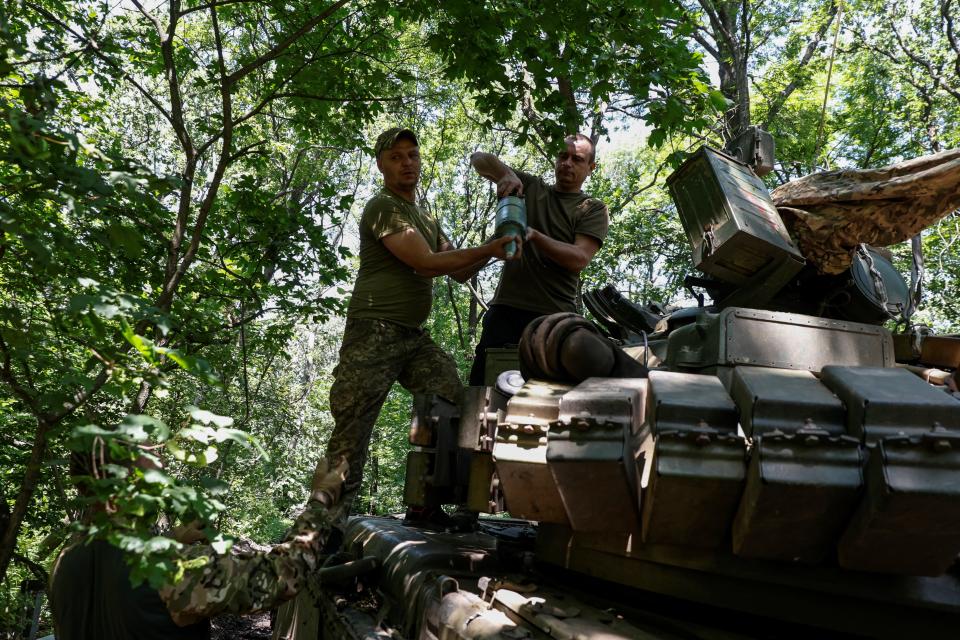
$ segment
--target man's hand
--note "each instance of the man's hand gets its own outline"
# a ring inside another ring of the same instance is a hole
[[[491,153],[481,152],[474,152],[470,157],[470,161],[478,174],[497,184],[497,193],[500,198],[516,193],[519,197],[523,195],[523,186],[515,172],[495,155]]]
[[[502,198],[511,195],[523,196],[523,184],[515,173],[511,170],[507,169],[506,173],[496,181],[497,191],[498,197]]]
[[[514,260],[519,259],[522,253],[523,238],[520,236],[504,236],[498,238],[494,236],[488,243],[493,252],[492,257],[501,260]],[[516,244],[513,255],[506,256],[506,247],[513,240]]]
[[[321,458],[317,464],[311,484],[310,500],[317,500],[329,508],[339,501],[343,483],[347,475],[349,467],[346,457],[341,457],[335,466],[331,466],[325,458]]]

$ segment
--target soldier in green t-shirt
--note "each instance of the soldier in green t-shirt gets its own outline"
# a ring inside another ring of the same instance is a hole
[[[350,303],[334,382],[330,392],[330,408],[336,425],[327,448],[329,460],[345,455],[350,468],[336,519],[345,518],[360,487],[372,430],[390,388],[397,380],[411,392],[437,394],[457,404],[463,389],[454,360],[434,343],[422,326],[432,307],[432,277],[448,274],[462,281],[491,258],[504,259],[508,237],[496,239],[479,247],[453,249],[434,218],[415,203],[421,163],[417,136],[408,129],[392,128],[379,136],[374,148],[378,168],[383,176],[383,189],[367,203],[360,221],[360,267]]]
[[[560,312],[576,312],[575,301],[579,286],[579,275],[600,248],[608,230],[608,213],[605,204],[583,192],[582,185],[595,167],[595,147],[590,138],[577,133],[565,138],[565,146],[555,161],[555,184],[549,185],[540,178],[511,168],[493,154],[481,152],[472,154],[471,163],[479,174],[496,183],[498,196],[516,194],[524,197],[528,227],[523,255],[520,260],[505,263],[497,289],[483,320],[483,326],[470,376],[470,385],[484,385],[485,353],[487,348],[517,344],[526,325],[539,316]]]

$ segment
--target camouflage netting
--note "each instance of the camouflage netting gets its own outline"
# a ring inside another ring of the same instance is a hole
[[[823,273],[836,274],[848,268],[852,259],[852,253],[861,241],[876,246],[886,246],[905,241],[960,207],[960,148],[918,158],[878,169],[829,171],[810,175],[783,185],[773,191],[772,196],[784,221],[804,256]]]

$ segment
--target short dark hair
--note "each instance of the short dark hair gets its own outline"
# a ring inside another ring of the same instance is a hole
[[[590,144],[591,151],[589,161],[591,163],[596,163],[596,145],[590,137],[578,132],[569,135],[565,137],[564,141],[571,140],[584,140]]]

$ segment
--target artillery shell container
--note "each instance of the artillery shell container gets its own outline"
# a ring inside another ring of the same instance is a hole
[[[498,239],[507,236],[523,238],[527,228],[527,220],[525,203],[522,198],[515,196],[507,196],[499,200],[497,207],[495,219],[495,234]],[[515,253],[517,248],[516,241],[512,241],[506,247],[506,254],[509,258]]]
[[[803,267],[804,260],[791,238],[763,182],[744,164],[725,154],[708,147],[702,147],[666,180],[693,250],[693,261],[696,268],[725,282],[736,285],[747,285],[753,278],[772,279],[784,284]]]

